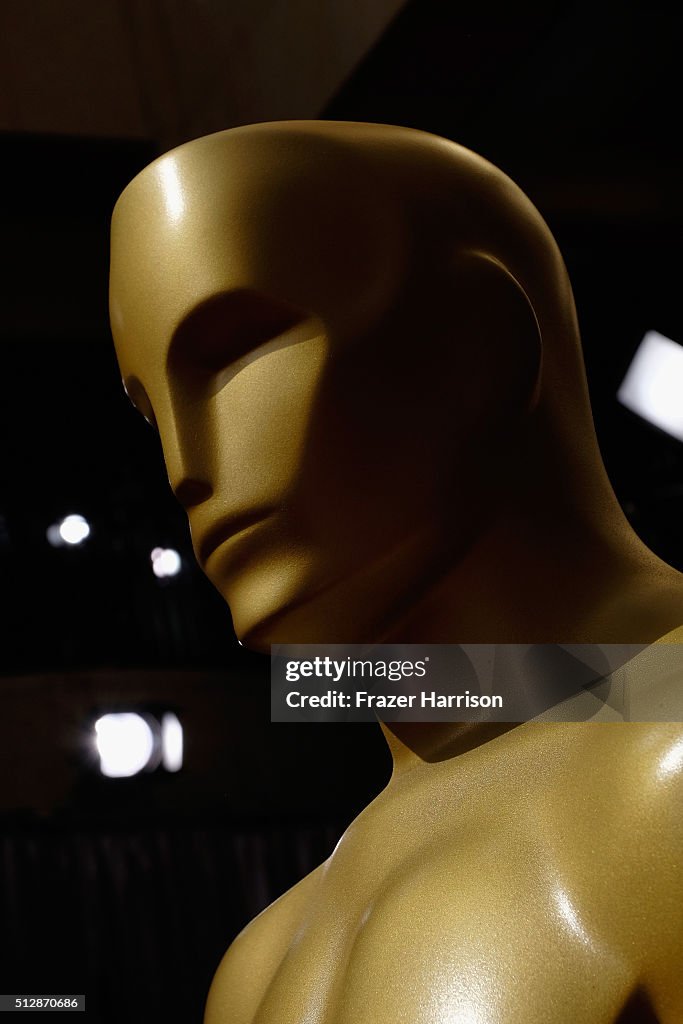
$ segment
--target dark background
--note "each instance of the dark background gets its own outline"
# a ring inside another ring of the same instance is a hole
[[[0,731],[1,991],[86,991],[91,1021],[199,1021],[211,976],[224,949],[248,918],[327,856],[347,822],[388,780],[389,758],[374,727],[269,725],[268,663],[238,647],[226,607],[193,563],[185,518],[170,493],[155,435],[129,405],[120,384],[107,322],[108,219],[116,196],[134,174],[178,138],[164,130],[123,137],[10,129],[0,136],[3,238],[0,435],[0,592],[2,637]],[[650,328],[683,342],[680,284],[681,220],[679,123],[681,16],[663,5],[584,3],[469,6],[434,0],[407,3],[324,104],[262,116],[311,116],[403,124],[436,132],[478,151],[510,174],[534,200],[558,239],[574,284],[599,439],[618,497],[638,532],[659,555],[683,570],[683,446],[618,406],[615,393],[642,335]],[[98,710],[173,708],[186,728],[185,768],[176,776],[155,773],[124,780],[102,779],[87,756],[90,722]],[[46,543],[46,527],[72,511],[84,514],[93,534],[80,548],[54,549]],[[181,574],[161,582],[151,573],[149,553],[156,545],[176,547],[184,560]],[[218,106],[208,130],[238,123],[233,112]],[[201,125],[202,96],[192,99]]]

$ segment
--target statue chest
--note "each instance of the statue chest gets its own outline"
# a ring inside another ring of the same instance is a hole
[[[470,835],[458,844],[432,838],[401,849],[353,851],[347,859],[343,850],[334,855],[288,948],[264,995],[253,1024],[529,1024],[615,1024],[635,980],[610,942],[603,925],[589,916],[560,852],[555,858],[522,832],[494,838]]]

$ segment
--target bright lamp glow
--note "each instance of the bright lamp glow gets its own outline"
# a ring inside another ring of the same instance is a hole
[[[149,725],[141,715],[127,712],[106,714],[95,722],[96,744],[100,759],[100,770],[106,777],[129,777],[140,772],[150,763],[154,750],[154,738]]]
[[[621,403],[644,419],[683,441],[683,346],[655,331],[648,331],[641,341],[617,395]]]
[[[46,533],[48,541],[53,547],[72,546],[79,545],[90,535],[91,529],[86,519],[82,515],[71,514],[49,527]]]
[[[179,553],[173,549],[165,549],[157,547],[151,553],[152,570],[157,578],[171,577],[176,575],[180,572],[182,563]]]
[[[90,532],[90,526],[84,517],[80,515],[74,514],[65,517],[59,525],[59,533],[65,543],[72,545],[79,544],[89,536]]]
[[[168,772],[176,772],[182,768],[183,760],[183,729],[176,715],[170,711],[163,715],[161,723],[162,755],[162,765]]]

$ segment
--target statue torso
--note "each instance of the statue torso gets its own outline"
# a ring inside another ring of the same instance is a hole
[[[328,861],[257,918],[232,945],[216,976],[207,1008],[206,1024],[518,1024],[614,1024],[636,990],[659,986],[683,1015],[683,992],[673,993],[668,978],[678,952],[670,923],[681,911],[683,875],[658,839],[672,826],[660,808],[658,768],[682,740],[679,725],[531,723],[450,761],[419,766],[402,774],[352,823]]]

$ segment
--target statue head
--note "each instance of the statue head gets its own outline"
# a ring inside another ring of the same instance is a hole
[[[232,129],[185,144],[158,159],[133,180],[117,202],[112,227],[111,320],[121,372],[131,400],[159,431],[171,486],[188,513],[196,557],[231,608],[237,636],[259,650],[274,641],[334,642],[376,640],[423,586],[467,552],[516,486],[516,475],[541,471],[540,453],[576,480],[595,453],[571,291],[561,257],[539,213],[512,182],[486,161],[451,142],[422,132],[392,126],[310,121],[263,124]]]

